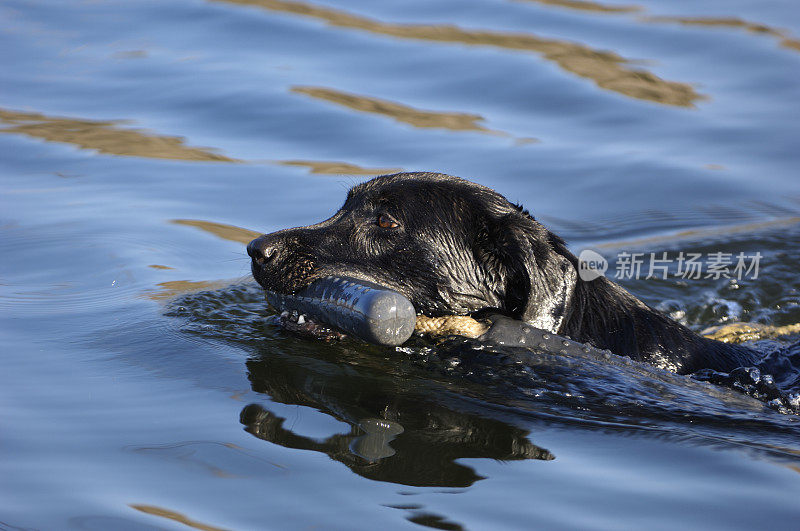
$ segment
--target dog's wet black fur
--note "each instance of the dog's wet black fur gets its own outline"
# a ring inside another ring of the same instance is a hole
[[[333,274],[368,280],[394,289],[406,296],[420,313],[431,316],[499,312],[527,322],[535,326],[593,346],[681,373],[689,373],[705,367],[724,372],[754,362],[759,356],[749,349],[704,338],[651,308],[605,277],[586,282],[577,276],[578,261],[560,238],[546,229],[527,212],[489,188],[455,177],[431,173],[404,173],[374,178],[351,189],[342,208],[332,218],[315,225],[288,229],[261,236],[248,244],[254,278],[267,290],[294,294],[315,280]]]

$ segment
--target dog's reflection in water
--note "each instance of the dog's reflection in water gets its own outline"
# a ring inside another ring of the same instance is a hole
[[[490,458],[496,460],[555,459],[552,454],[528,441],[528,431],[502,421],[482,416],[464,401],[448,399],[445,392],[435,393],[431,386],[422,384],[416,390],[409,381],[380,375],[359,373],[351,367],[296,355],[270,354],[247,362],[253,390],[269,395],[274,402],[309,406],[350,425],[350,433],[336,434],[321,440],[297,434],[284,425],[285,420],[257,404],[250,404],[241,411],[240,419],[246,430],[257,437],[288,448],[319,451],[346,465],[357,474],[370,479],[414,486],[467,487],[482,478],[471,467],[455,462],[463,458]]]

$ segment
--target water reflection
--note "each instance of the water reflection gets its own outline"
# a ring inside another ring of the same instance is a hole
[[[627,5],[610,5],[584,0],[520,0],[551,6],[566,8],[576,10],[603,13],[624,13],[637,12],[642,10],[641,6]]]
[[[297,166],[309,168],[309,173],[315,174],[336,175],[383,175],[405,171],[401,168],[366,168],[351,163],[336,161],[316,161],[294,160],[285,160],[278,163],[288,166]]]
[[[172,280],[157,283],[154,289],[148,289],[144,291],[143,296],[149,299],[159,301],[169,301],[182,294],[220,289],[231,284],[231,280],[203,280],[199,281],[187,280]],[[262,233],[235,226],[211,221],[186,219],[173,219],[170,223],[192,227],[225,240],[246,244]],[[152,264],[147,267],[159,270],[174,270],[174,268],[163,264]]]
[[[285,426],[285,420],[257,404],[248,405],[242,410],[240,419],[248,431],[257,437],[288,448],[319,451],[348,466],[353,472],[370,479],[414,486],[465,487],[482,478],[470,467],[456,461],[462,458],[489,458],[498,460],[555,459],[550,452],[530,443],[527,431],[496,419],[487,418],[471,412],[465,407],[455,408],[433,399],[430,394],[413,390],[407,381],[363,375],[351,367],[318,359],[283,355],[270,352],[246,362],[253,391],[269,395],[272,401],[311,407],[350,425],[350,433],[333,435],[321,440],[297,434]]]
[[[237,160],[219,154],[208,148],[190,147],[185,145],[182,137],[164,136],[136,129],[122,128],[123,121],[99,121],[76,118],[50,117],[41,114],[0,109],[0,122],[11,127],[0,127],[0,133],[21,134],[54,142],[66,143],[112,155],[199,161],[238,162]]]
[[[155,289],[149,289],[144,292],[144,297],[157,301],[169,301],[182,294],[220,289],[230,283],[225,281],[202,281],[177,280],[173,281],[168,281],[157,283]]]
[[[737,17],[694,17],[672,16],[650,16],[639,18],[645,22],[662,23],[675,23],[688,26],[743,29],[755,34],[766,35],[778,38],[780,45],[790,50],[800,51],[800,40],[792,38],[785,32],[767,25],[748,21]]]
[[[349,108],[358,111],[388,116],[400,122],[421,128],[441,128],[456,131],[475,131],[484,133],[507,134],[485,128],[477,122],[483,121],[482,115],[453,112],[442,112],[421,110],[394,102],[366,96],[347,93],[324,87],[292,87],[293,92],[304,94]]]
[[[260,7],[265,9],[323,20],[332,26],[356,30],[398,38],[443,43],[455,43],[473,46],[487,46],[506,49],[535,52],[569,72],[593,81],[600,87],[630,97],[670,105],[690,107],[703,97],[689,84],[665,80],[644,69],[630,67],[626,59],[613,52],[597,50],[583,44],[539,37],[529,34],[490,31],[468,30],[452,25],[399,24],[383,22],[343,11],[306,3],[287,0],[216,0],[228,3]]]
[[[224,531],[224,528],[213,526],[193,519],[186,516],[181,513],[164,508],[156,506],[141,504],[130,504],[129,506],[136,510],[150,515],[159,517],[177,522],[189,527],[205,531]]]
[[[247,244],[253,239],[261,235],[262,233],[248,229],[241,228],[236,226],[215,222],[202,220],[180,219],[173,219],[170,223],[181,225],[194,227],[228,241],[232,241]]]
[[[745,20],[739,17],[731,16],[714,17],[710,16],[669,16],[656,15],[636,17],[638,21],[650,23],[678,24],[698,27],[743,29],[751,33],[759,35],[765,35],[777,38],[782,47],[800,52],[800,40],[794,38],[786,31],[769,26],[765,24]],[[587,12],[591,12],[603,14],[619,14],[640,13],[646,10],[642,7],[634,5],[610,5],[581,0],[517,0]]]

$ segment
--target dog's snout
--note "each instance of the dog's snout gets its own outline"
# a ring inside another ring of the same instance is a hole
[[[273,259],[278,254],[279,246],[277,242],[268,240],[264,235],[251,241],[247,247],[247,253],[254,261],[260,265],[263,265]]]

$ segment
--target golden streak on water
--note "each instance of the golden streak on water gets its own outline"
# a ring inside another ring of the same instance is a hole
[[[181,225],[194,227],[220,238],[230,241],[247,244],[252,240],[262,235],[262,233],[255,231],[225,224],[202,220],[180,219],[175,219],[170,221],[171,223]]]
[[[744,29],[752,33],[777,37],[781,46],[800,52],[800,40],[791,37],[788,32],[764,24],[752,22],[736,17],[697,17],[675,16],[639,16],[638,21],[653,23],[664,23],[668,24],[675,23],[689,26],[739,28]],[[516,0],[583,11],[608,14],[640,13],[644,11],[644,7],[632,5],[608,5],[590,1],[578,0]]]
[[[164,518],[178,522],[192,528],[198,529],[204,531],[225,531],[224,528],[209,525],[192,519],[180,513],[167,509],[155,506],[143,504],[129,504],[130,507],[136,510],[147,514]]]
[[[477,123],[483,120],[481,115],[455,112],[442,112],[422,110],[390,101],[371,97],[347,93],[324,87],[306,87],[294,86],[291,90],[296,93],[300,93],[353,109],[358,111],[388,116],[400,122],[420,128],[442,128],[457,131],[474,131],[497,134],[505,134],[488,129]]]
[[[124,121],[99,121],[76,118],[52,117],[37,113],[0,109],[0,122],[11,127],[0,127],[0,133],[13,134],[20,134],[49,141],[66,143],[112,155],[179,160],[226,162],[241,162],[219,154],[208,148],[193,147],[185,146],[183,138],[156,134],[141,130],[120,127]]]
[[[535,52],[569,72],[594,81],[599,87],[633,98],[682,107],[693,107],[695,102],[705,98],[686,83],[667,81],[646,70],[629,67],[626,59],[613,52],[597,50],[581,43],[542,38],[529,34],[463,29],[454,25],[397,24],[384,22],[317,5],[288,0],[215,0],[233,4],[258,7],[275,11],[319,19],[332,26],[363,31],[397,38],[500,48],[514,50]]]
[[[0,123],[11,127],[0,126],[0,133],[19,134],[48,141],[66,143],[112,155],[179,160],[226,162],[240,163],[244,161],[219,154],[212,149],[186,146],[183,138],[156,134],[142,130],[119,127],[126,121],[101,121],[72,118],[46,116],[39,113],[25,112],[0,109]],[[308,167],[314,174],[349,175],[378,175],[400,172],[402,168],[364,168],[345,162],[288,160],[276,162],[283,165]]]
[[[277,161],[277,163],[288,166],[293,166],[308,167],[311,174],[342,175],[383,175],[402,172],[403,168],[365,168],[350,163],[334,161],[315,161],[293,160]]]
[[[748,31],[752,33],[772,36],[778,38],[781,46],[800,52],[800,40],[792,38],[784,31],[762,24],[747,21],[737,17],[691,17],[669,16],[646,16],[639,19],[645,22],[658,23],[675,23],[688,26],[711,27],[740,28]]]
[[[163,282],[156,284],[157,289],[149,290],[144,291],[140,296],[155,301],[168,301],[174,299],[179,295],[203,291],[211,291],[223,288],[232,284],[232,281],[199,281],[178,280]]]
[[[580,0],[521,0],[550,6],[554,6],[583,11],[588,11],[602,13],[629,13],[642,11],[643,7],[631,5],[608,5],[590,1]]]

